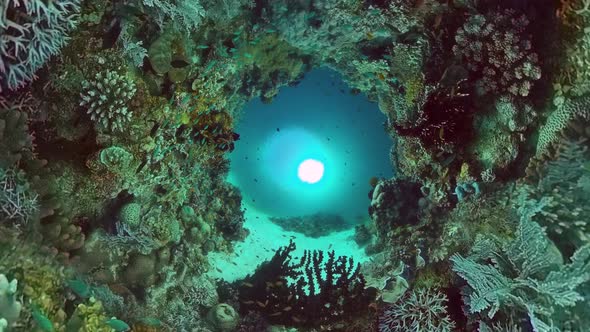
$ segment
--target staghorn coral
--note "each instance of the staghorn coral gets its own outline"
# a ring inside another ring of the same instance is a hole
[[[453,331],[455,326],[448,316],[446,307],[447,297],[442,293],[428,289],[419,289],[407,292],[402,298],[395,303],[388,306],[384,309],[379,318],[379,332],[424,331],[441,332],[449,332]]]
[[[125,126],[132,119],[132,112],[127,105],[133,97],[136,91],[135,83],[131,79],[112,70],[108,70],[105,72],[98,72],[91,81],[85,80],[82,84],[83,90],[80,95],[81,99],[80,105],[86,108],[88,113],[98,129],[102,130],[117,131],[123,131]]]
[[[77,26],[77,14],[80,9],[80,0],[49,1],[45,0],[22,1],[14,0],[7,0],[0,3],[0,74],[0,92],[7,88],[11,90],[15,90],[23,86],[29,81],[33,80],[36,71],[41,68],[50,57],[59,53],[61,48],[66,45],[69,39],[68,34]]]
[[[30,220],[34,218],[39,210],[38,195],[32,191],[28,182],[25,177],[24,172],[13,169],[4,170],[0,167],[0,221],[9,221],[26,225]]]
[[[463,26],[459,28],[455,36],[456,45],[452,47],[455,55],[461,57],[467,68],[478,82],[479,87],[483,94],[500,94],[507,92],[515,96],[524,97],[529,95],[535,81],[541,78],[541,71],[537,54],[533,50],[532,44],[526,33],[529,21],[525,14],[519,14],[510,8],[501,12],[492,12],[484,15],[478,14],[469,17]]]

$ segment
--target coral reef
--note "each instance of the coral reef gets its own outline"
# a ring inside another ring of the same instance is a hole
[[[340,216],[334,214],[319,213],[311,215],[298,217],[271,217],[270,221],[278,225],[285,230],[295,232],[301,233],[307,236],[316,238],[318,237],[325,236],[333,232],[343,231],[352,227],[351,223]]]
[[[485,15],[479,14],[469,17],[463,26],[457,30],[455,37],[456,44],[453,48],[453,52],[457,55],[463,57],[466,66],[470,72],[478,77],[478,84],[483,94],[491,93],[498,94],[508,92],[515,96],[528,96],[535,81],[541,78],[538,55],[534,52],[531,40],[526,35],[526,31],[529,24],[528,18],[523,14],[518,14],[513,10],[508,9],[503,12],[495,12]]]
[[[291,241],[289,246],[280,248],[270,260],[260,265],[254,274],[239,282],[240,312],[257,311],[264,315],[270,322],[284,324],[292,326],[315,326],[335,323],[365,314],[374,295],[365,289],[365,281],[358,264],[355,268],[353,260],[344,256],[336,257],[333,251],[328,253],[328,258],[326,262],[322,251],[306,252],[299,262],[293,260],[291,254],[295,247],[295,243]],[[290,284],[286,278],[294,280]]]
[[[83,81],[83,91],[81,94],[81,99],[80,106],[87,108],[87,112],[100,130],[105,130],[122,131],[131,118],[132,114],[127,105],[136,92],[136,87],[132,80],[114,71],[109,70],[104,73],[100,72],[96,74],[92,81]]]
[[[539,1],[336,0],[332,1],[168,0],[115,1],[43,0],[6,0],[0,7],[0,331],[331,331],[528,331],[584,331],[588,325],[590,156],[588,152],[590,135],[590,2],[586,0]],[[311,68],[329,67],[348,84],[352,94],[362,93],[378,105],[385,118],[384,129],[393,139],[390,156],[395,178],[372,178],[367,214],[359,226],[328,214],[272,219],[285,229],[317,237],[356,225],[354,240],[365,249],[367,260],[362,267],[351,257],[307,249],[301,257],[294,259],[295,243],[279,249],[251,275],[230,285],[210,279],[211,253],[232,257],[234,247],[248,236],[241,190],[229,182],[229,155],[235,148],[244,105],[254,98],[270,104],[284,86],[296,86]]]
[[[397,302],[387,307],[380,316],[379,323],[379,332],[407,331],[420,331],[424,330],[429,331],[453,331],[455,326],[446,313],[446,304],[447,300],[445,295],[436,291],[419,289],[414,291],[409,292]]]
[[[21,2],[17,0],[10,0],[4,2],[0,8],[1,17],[0,24],[0,29],[2,36],[2,45],[0,53],[0,71],[2,75],[0,81],[0,93],[5,89],[15,90],[23,86],[35,77],[36,71],[42,67],[48,60],[52,56],[59,54],[61,48],[66,45],[69,39],[68,35],[77,25],[77,15],[80,9],[80,0],[70,0],[57,3],[40,0]]]

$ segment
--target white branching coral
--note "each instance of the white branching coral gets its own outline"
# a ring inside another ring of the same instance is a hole
[[[77,18],[81,0],[44,1],[40,0],[27,1],[9,0],[2,0],[0,4],[0,92],[5,88],[16,90],[34,78],[35,72],[45,64],[49,57],[58,54],[61,48],[67,44],[69,32],[74,29],[77,24]]]
[[[135,83],[129,78],[114,71],[109,70],[104,73],[100,72],[96,74],[94,80],[90,81],[83,81],[83,91],[81,94],[81,99],[80,106],[86,107],[88,113],[99,129],[105,129],[115,131],[122,131],[125,125],[131,120],[132,114],[127,105],[135,94],[136,90]]]
[[[419,289],[407,293],[402,299],[386,308],[379,318],[379,332],[416,331],[449,332],[454,329],[454,324],[448,316],[446,307],[447,297],[438,291]]]

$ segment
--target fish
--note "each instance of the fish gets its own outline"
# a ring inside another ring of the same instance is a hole
[[[266,33],[273,34],[271,33],[276,33],[277,31],[273,29],[268,29],[267,28]]]
[[[128,331],[131,329],[129,325],[123,321],[115,318],[113,317],[105,322],[105,324],[109,326],[115,330],[115,331],[120,332]]]
[[[173,68],[183,68],[191,64],[182,58],[178,58],[171,61],[170,63]]]
[[[72,279],[74,280],[68,280],[67,283],[68,287],[78,296],[81,298],[87,298],[91,296],[91,289],[87,283],[81,280],[77,279]]]
[[[269,315],[271,317],[273,317],[278,316],[282,314],[282,312],[278,311],[280,312],[276,312]]]
[[[251,283],[247,282],[244,282],[240,285],[250,288],[254,287],[255,286]]]
[[[290,306],[286,306],[288,307],[283,308],[283,311],[287,312],[292,310],[292,307]]]
[[[280,132],[280,128],[277,127],[276,130],[278,132]]]
[[[53,324],[49,318],[42,313],[37,305],[32,305],[32,316],[35,322],[40,329],[44,332],[54,332],[55,330],[53,326]]]
[[[249,59],[252,59],[253,57],[253,55],[249,53],[244,53],[244,56]]]
[[[199,45],[198,44],[197,49],[203,49],[201,50],[207,49],[210,47],[207,45]]]

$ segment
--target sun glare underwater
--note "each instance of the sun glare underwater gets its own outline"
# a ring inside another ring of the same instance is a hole
[[[230,156],[231,164],[230,181],[236,184],[250,205],[272,216],[284,217],[311,214],[322,212],[339,214],[349,219],[365,215],[369,202],[368,193],[371,188],[369,181],[372,177],[392,177],[392,169],[389,157],[392,141],[382,126],[386,119],[374,103],[369,102],[364,95],[350,95],[350,88],[341,80],[336,72],[323,68],[306,74],[304,79],[296,86],[283,88],[270,104],[266,104],[254,99],[245,108],[245,112],[236,128],[241,136]]]
[[[590,332],[590,0],[0,0],[0,332]]]

